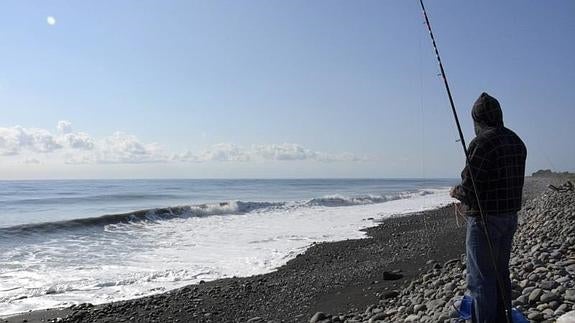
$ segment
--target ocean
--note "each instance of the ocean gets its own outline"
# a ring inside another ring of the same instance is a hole
[[[226,277],[255,275],[272,271],[304,251],[314,242],[335,241],[365,237],[362,228],[373,226],[378,219],[436,208],[452,202],[447,191],[456,181],[449,179],[337,179],[224,180],[78,180],[0,181],[0,316],[34,310],[84,303],[96,304],[139,297],[162,292],[189,284]]]

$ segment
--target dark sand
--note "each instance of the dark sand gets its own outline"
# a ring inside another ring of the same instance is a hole
[[[315,244],[305,252],[272,273],[250,277],[225,279],[189,286],[162,294],[142,298],[90,307],[81,306],[77,308],[41,310],[1,319],[0,322],[48,322],[60,317],[65,321],[92,322],[244,322],[260,316],[264,321],[291,322],[307,322],[314,313],[319,311],[336,314],[343,309],[357,311],[377,302],[386,291],[398,289],[431,265],[427,261],[434,260],[441,263],[460,256],[464,251],[465,230],[462,223],[457,227],[453,206],[442,208],[416,214],[388,219],[367,230],[368,238],[336,242]],[[526,198],[533,198],[550,182],[542,179],[528,179],[526,183]],[[384,272],[400,272],[401,279],[387,280],[392,277]]]

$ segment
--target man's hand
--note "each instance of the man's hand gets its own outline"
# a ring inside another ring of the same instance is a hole
[[[464,194],[461,185],[457,185],[453,187],[452,187],[450,191],[450,196],[462,202],[463,202],[463,200]]]

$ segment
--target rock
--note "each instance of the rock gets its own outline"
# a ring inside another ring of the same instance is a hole
[[[383,274],[383,280],[397,280],[403,278],[403,275],[399,273],[393,272],[384,271]]]
[[[559,311],[563,311],[561,312],[566,313],[568,309],[568,305],[566,304],[562,304],[555,310]]]
[[[542,283],[541,281],[540,288],[541,288],[545,290],[551,290],[559,286],[559,285],[560,284],[555,281],[543,281]]]
[[[549,307],[550,308],[554,310],[555,310],[559,307],[560,303],[557,301],[552,301],[548,303]]]
[[[386,314],[384,313],[378,313],[369,318],[371,319],[367,322],[372,323],[378,320],[383,320],[386,316]]]
[[[535,287],[531,286],[530,287],[524,288],[523,292],[521,293],[524,295],[529,295],[532,291],[536,289]]]
[[[523,295],[519,297],[515,300],[521,305],[524,305],[528,303],[528,297],[527,295]]]
[[[456,264],[460,262],[460,259],[454,258],[456,259],[451,259],[445,262],[443,266],[446,267],[450,266],[454,264]]]
[[[569,289],[565,291],[563,298],[566,300],[573,302],[575,302],[575,289]]]
[[[312,317],[309,322],[310,323],[318,323],[323,320],[328,318],[328,316],[323,312],[316,312]]]
[[[395,291],[389,291],[382,294],[381,297],[383,299],[388,299],[397,297],[399,294],[399,292],[394,290]]]
[[[419,320],[419,316],[414,314],[411,314],[406,317],[404,321],[407,322],[418,322]]]
[[[548,303],[552,301],[554,301],[558,299],[558,296],[555,294],[551,292],[549,293],[545,293],[540,297],[540,301],[544,303]]]
[[[445,284],[443,289],[447,292],[455,290],[456,286],[457,285],[453,282]]]
[[[542,311],[548,308],[549,308],[548,304],[545,303],[537,305],[536,309],[539,311]]]
[[[445,301],[441,299],[436,299],[438,300],[433,300],[426,303],[426,304],[427,309],[429,309],[433,311],[436,309],[445,305]]]
[[[539,266],[541,267],[534,268],[536,269],[532,272],[535,273],[545,273],[549,270],[545,267]]]
[[[556,323],[571,323],[575,322],[575,311],[571,311],[563,315],[557,319]]]
[[[537,288],[530,293],[528,299],[529,303],[533,304],[533,303],[537,302],[543,293],[543,292],[541,289]]]
[[[553,316],[554,315],[554,311],[552,309],[548,308],[544,310],[543,310],[542,314],[543,313],[545,318],[549,318]]]
[[[534,312],[529,313],[528,318],[529,320],[538,321],[542,320],[544,317],[542,313],[537,311],[532,311]]]
[[[421,311],[426,311],[427,309],[426,305],[424,304],[418,304],[414,306],[414,308],[413,312],[416,314],[420,312]]]
[[[375,314],[380,313],[384,311],[383,308],[375,307],[377,308],[375,308],[372,310],[372,314]]]
[[[246,322],[251,323],[258,323],[264,321],[263,318],[259,317],[254,317],[250,319]]]
[[[400,311],[397,309],[390,309],[384,312],[386,317],[388,316],[392,316],[398,313]]]

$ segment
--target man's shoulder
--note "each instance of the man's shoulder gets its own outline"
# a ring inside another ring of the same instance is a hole
[[[525,146],[524,142],[522,140],[515,132],[508,128],[505,127],[501,129],[501,133],[500,136],[506,138],[508,142],[505,144],[512,144]]]
[[[506,127],[503,127],[499,128],[490,128],[482,132],[473,139],[472,142],[479,143],[486,141],[488,141],[495,138],[500,138],[504,137],[515,138],[519,140],[521,140],[519,136],[513,131],[510,129]]]
[[[495,128],[492,128],[485,130],[480,133],[474,137],[470,143],[470,148],[473,147],[481,147],[489,143],[493,138],[497,137],[496,129]]]
[[[513,131],[505,127],[500,128],[493,128],[483,131],[472,140],[469,145],[470,149],[490,150],[498,146],[503,145],[520,145],[524,146],[524,144],[520,137]]]

